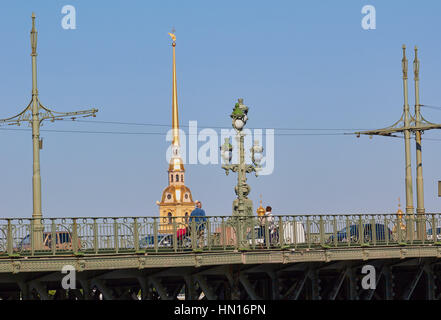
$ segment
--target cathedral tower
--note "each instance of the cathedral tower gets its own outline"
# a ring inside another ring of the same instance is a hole
[[[175,52],[176,38],[174,33],[169,33],[172,39],[173,57],[173,79],[172,102],[172,128],[173,132],[172,147],[172,154],[169,165],[168,172],[168,185],[163,191],[161,201],[157,203],[159,207],[160,219],[159,233],[173,233],[173,217],[177,217],[175,226],[177,229],[185,227],[188,222],[188,218],[194,208],[195,203],[193,201],[190,189],[185,186],[185,171],[182,159],[180,153],[179,128],[178,114],[177,93],[176,68]]]

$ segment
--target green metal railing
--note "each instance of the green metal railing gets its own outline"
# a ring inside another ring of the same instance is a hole
[[[71,255],[116,254],[154,252],[180,252],[234,250],[258,250],[300,248],[321,249],[325,248],[346,247],[381,246],[441,244],[441,213],[399,217],[395,214],[310,215],[294,215],[274,216],[270,219],[254,217],[249,218],[225,216],[214,216],[206,217],[205,221],[189,221],[184,217],[175,217],[164,220],[157,217],[113,217],[71,218],[19,219],[0,219],[0,257],[46,255]]]

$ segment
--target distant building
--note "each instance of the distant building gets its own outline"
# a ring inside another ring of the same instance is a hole
[[[260,205],[256,211],[258,217],[260,217],[264,216],[266,211],[264,207],[263,209],[262,203],[262,199],[260,199]]]
[[[398,209],[396,214],[400,225],[401,230],[404,231],[406,230],[406,226],[404,222],[403,215],[403,211],[401,209],[400,198],[398,198]],[[393,228],[392,232],[396,233],[398,230],[396,224]]]
[[[157,203],[159,207],[160,218],[159,233],[172,233],[174,227],[177,229],[184,228],[188,223],[188,218],[195,206],[190,189],[185,184],[185,171],[182,159],[180,153],[179,128],[177,94],[176,68],[175,55],[175,38],[174,34],[170,34],[173,40],[172,46],[173,48],[173,86],[172,109],[172,128],[173,132],[172,147],[172,156],[170,160],[168,171],[168,185],[163,191],[161,201]],[[177,217],[175,220],[175,227],[173,224],[173,217]]]

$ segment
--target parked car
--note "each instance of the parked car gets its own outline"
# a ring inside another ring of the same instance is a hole
[[[433,240],[433,229],[431,228],[430,227],[427,231],[426,236],[427,234],[427,239],[429,240]],[[435,230],[436,234],[436,240],[441,240],[441,227],[437,227]]]
[[[346,227],[337,232],[336,237],[338,242],[346,242],[350,240],[352,242],[357,242],[359,239],[359,224],[349,225],[349,240],[348,237],[348,231]],[[384,241],[392,239],[392,231],[387,227],[383,224],[375,223],[375,235],[376,233],[375,240],[378,241]],[[373,231],[372,224],[366,223],[368,224],[363,224],[363,236],[364,242],[368,242],[373,241]],[[334,242],[335,238],[335,235],[331,235],[328,239],[328,242]]]
[[[283,239],[285,244],[304,243],[306,242],[305,238],[305,232],[302,222],[297,222],[287,221],[283,223]],[[265,244],[265,229],[260,226],[255,226],[254,231],[254,238],[255,244]],[[278,243],[279,239],[279,228],[277,225],[274,230],[268,230],[271,241],[271,243]],[[250,245],[253,242],[251,230],[247,235],[247,239]],[[294,234],[296,238],[294,241]],[[294,233],[294,228],[296,229]]]
[[[158,233],[157,238],[158,247],[172,247],[173,245],[173,241],[174,239],[173,234],[159,234]],[[148,235],[146,236],[140,240],[140,247],[143,248],[153,248],[154,246],[154,235]],[[177,237],[178,243],[178,247],[190,247],[191,245],[191,240],[189,236],[187,235],[179,235],[178,233]]]
[[[173,237],[172,238],[172,234],[159,234],[158,233],[157,238],[158,247],[167,247],[171,246]],[[155,238],[154,235],[148,235],[146,236],[140,240],[140,247],[142,248],[153,247],[155,242]]]
[[[55,250],[73,250],[72,243],[72,239],[70,233],[67,231],[59,231],[54,233],[56,237],[55,246]],[[43,232],[43,250],[51,250],[53,245],[52,236],[52,232]],[[21,240],[18,246],[18,250],[31,250],[31,236],[28,234]],[[81,243],[78,239],[78,248],[81,248]]]

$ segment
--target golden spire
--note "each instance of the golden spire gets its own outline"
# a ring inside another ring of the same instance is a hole
[[[398,208],[397,212],[398,218],[400,218],[401,220],[403,213],[401,209],[400,198],[398,198]]]
[[[172,105],[172,120],[173,138],[172,143],[175,147],[180,145],[179,138],[179,125],[178,114],[177,91],[176,68],[175,50],[176,42],[175,30],[173,29],[171,33],[169,33],[170,37],[172,38],[173,56],[173,82]]]

